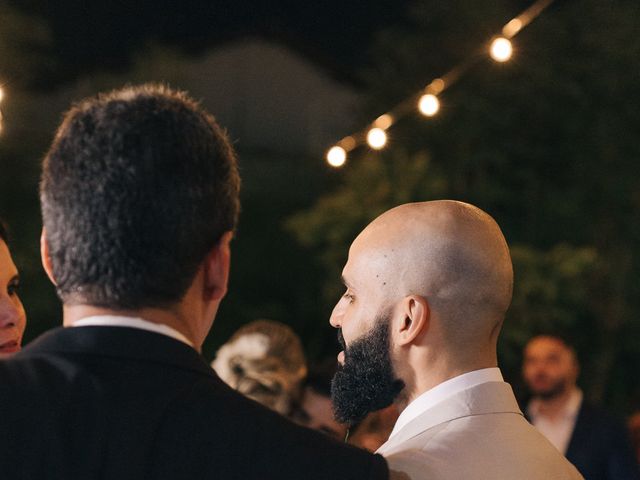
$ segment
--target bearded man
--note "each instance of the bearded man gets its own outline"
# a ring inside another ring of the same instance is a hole
[[[333,310],[330,323],[337,328],[344,350],[338,356],[341,367],[334,378],[332,390],[337,420],[353,424],[370,412],[395,402],[401,413],[389,439],[378,451],[386,457],[391,469],[409,478],[434,480],[451,478],[545,480],[582,478],[576,470],[524,417],[517,404],[510,386],[504,382],[497,366],[496,342],[512,295],[513,273],[508,246],[497,223],[486,213],[469,204],[453,201],[435,201],[402,205],[383,214],[372,222],[352,243],[343,273],[346,291]]]
[[[580,368],[575,350],[570,344],[559,336],[546,334],[534,337],[528,343],[524,351],[523,377],[532,395],[525,412],[536,428],[562,453],[574,464],[587,480],[638,480],[640,476],[631,445],[629,435],[622,422],[615,419],[603,410],[585,401],[582,390],[576,386]]]

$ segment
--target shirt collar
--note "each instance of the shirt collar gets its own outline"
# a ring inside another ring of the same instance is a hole
[[[423,393],[411,402],[400,414],[391,434],[390,438],[397,434],[401,429],[427,410],[446,399],[462,391],[486,382],[505,382],[499,368],[486,368],[459,375],[444,382]]]
[[[103,315],[99,316],[92,316],[84,318],[74,322],[70,327],[99,326],[106,326],[127,327],[154,332],[173,338],[193,348],[195,346],[182,333],[167,325],[151,322],[141,318],[121,316],[111,315]]]

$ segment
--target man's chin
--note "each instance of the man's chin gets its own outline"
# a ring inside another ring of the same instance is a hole
[[[559,387],[555,387],[543,389],[534,390],[533,393],[534,396],[546,401],[552,400],[561,396],[565,393],[566,390],[563,385]]]
[[[341,423],[353,425],[361,421],[367,414],[381,409],[391,405],[404,387],[404,383],[394,375],[394,371],[390,358],[388,328],[387,322],[381,322],[369,333],[362,338],[354,342],[347,350],[346,355],[342,351],[340,356],[343,361],[339,365],[332,382],[332,398],[335,418]]]

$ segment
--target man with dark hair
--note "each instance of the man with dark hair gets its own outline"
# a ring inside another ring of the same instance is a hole
[[[616,420],[603,410],[584,401],[582,392],[576,385],[579,372],[579,364],[575,350],[566,340],[556,334],[546,334],[533,337],[525,346],[523,366],[523,378],[533,397],[526,408],[527,416],[535,427],[548,438],[551,443],[574,464],[587,480],[640,480],[640,471],[634,457],[629,435],[622,422]]]
[[[121,89],[80,103],[68,111],[43,164],[41,199],[44,226],[41,245],[43,264],[64,303],[64,327],[43,335],[10,360],[0,364],[0,471],[3,479],[267,479],[388,478],[384,459],[333,442],[322,435],[294,425],[227,387],[198,354],[227,289],[231,241],[238,214],[239,179],[235,156],[227,138],[211,116],[184,94],[153,85]]]

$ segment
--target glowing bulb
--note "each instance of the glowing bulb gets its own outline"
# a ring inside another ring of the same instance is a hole
[[[500,62],[505,62],[511,58],[513,51],[513,49],[511,41],[503,37],[497,37],[492,43],[490,48],[490,52],[491,56],[495,61]]]
[[[425,94],[420,98],[418,106],[419,109],[422,114],[430,117],[435,115],[439,111],[440,105],[437,96],[430,94]]]
[[[4,91],[0,86],[0,102],[1,102],[4,96]]]
[[[339,143],[345,150],[346,151],[350,151],[354,149],[356,147],[357,143],[354,137],[350,136],[343,138]]]
[[[379,117],[378,117],[374,123],[376,127],[377,127],[384,130],[388,129],[393,123],[393,117],[389,114],[384,114]]]
[[[346,161],[346,153],[345,149],[339,146],[333,146],[327,153],[326,157],[328,164],[333,167],[338,168],[344,165]]]
[[[436,95],[443,91],[445,87],[445,83],[443,79],[439,78],[436,78],[430,83],[426,89],[428,91]]]
[[[367,135],[367,142],[371,148],[378,150],[383,148],[387,142],[387,134],[383,129],[379,128],[372,128]]]
[[[504,36],[507,38],[511,38],[517,34],[524,26],[522,20],[519,18],[514,18],[504,26],[502,31]]]

